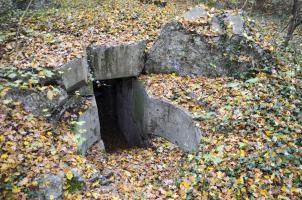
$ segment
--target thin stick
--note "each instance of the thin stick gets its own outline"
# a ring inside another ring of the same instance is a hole
[[[243,10],[247,4],[248,0],[246,0],[241,9],[239,10]]]
[[[18,41],[19,37],[20,31],[23,20],[23,19],[25,15],[29,9],[30,5],[32,4],[33,0],[30,0],[30,1],[27,6],[25,11],[23,13],[21,17],[20,18],[18,25],[16,37],[17,41],[16,39],[16,46],[15,50],[18,51],[19,45],[19,39]]]

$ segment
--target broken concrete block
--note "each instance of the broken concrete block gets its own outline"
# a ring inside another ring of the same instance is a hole
[[[101,139],[100,126],[98,111],[97,105],[96,104],[95,97],[91,97],[91,104],[89,108],[80,115],[76,123],[75,124],[75,137],[77,142],[78,150],[82,155],[85,155],[87,151],[90,147]]]
[[[68,93],[76,90],[85,85],[87,81],[88,77],[88,68],[87,59],[85,58],[78,58],[71,61],[62,67],[62,73],[63,71],[62,78],[64,86]]]
[[[95,80],[104,80],[117,78],[128,77],[135,77],[139,75],[143,69],[144,65],[144,53],[146,46],[146,41],[141,41],[129,44],[113,45],[94,46],[90,46],[87,51],[88,55],[88,59],[90,63],[90,66],[94,75]]]

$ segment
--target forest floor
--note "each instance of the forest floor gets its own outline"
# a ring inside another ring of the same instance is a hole
[[[174,74],[141,76],[150,94],[163,98],[191,112],[199,124],[204,134],[199,151],[194,154],[185,154],[177,147],[161,138],[152,138],[150,148],[124,148],[108,154],[102,153],[95,145],[89,152],[86,158],[78,155],[72,139],[72,132],[66,123],[62,123],[56,129],[42,117],[38,117],[24,111],[21,104],[2,98],[7,90],[6,86],[0,82],[0,189],[2,197],[9,199],[30,199],[38,185],[35,177],[40,174],[65,172],[64,199],[302,199],[302,110],[302,75],[301,71],[302,59],[302,37],[295,37],[287,48],[282,47],[284,24],[269,15],[258,19],[264,39],[274,47],[274,54],[282,66],[278,72],[270,75],[261,73],[255,77],[242,80],[231,78],[181,77]],[[164,23],[187,10],[187,5],[170,3],[163,8],[150,4],[143,4],[138,1],[106,1],[96,4],[88,3],[39,11],[29,11],[24,15],[21,28],[17,25],[24,12],[20,11],[1,18],[0,30],[0,67],[35,68],[42,71],[49,67],[56,68],[76,57],[81,57],[87,45],[93,43],[118,43],[149,39],[149,48]],[[103,171],[108,171],[108,183],[104,185],[97,181],[86,183],[85,189],[71,192],[69,182],[72,178],[71,168],[76,167],[82,170],[85,181],[89,179],[95,171],[94,166]],[[296,35],[302,35],[301,29]]]

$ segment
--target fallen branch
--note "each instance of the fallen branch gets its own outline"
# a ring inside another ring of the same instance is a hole
[[[22,23],[23,23],[23,19],[25,15],[28,11],[33,1],[34,0],[30,0],[30,1],[27,6],[25,10],[19,20],[18,25],[16,36],[16,46],[15,51],[17,52],[19,48],[19,39],[18,41],[19,37],[20,31]]]

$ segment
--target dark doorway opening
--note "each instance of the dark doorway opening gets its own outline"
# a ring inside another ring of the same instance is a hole
[[[94,84],[94,91],[97,104],[100,122],[102,139],[104,143],[106,151],[110,153],[110,152],[114,152],[120,150],[130,148],[130,146],[127,141],[118,124],[117,96],[117,87],[121,80],[119,79],[111,79],[113,80],[97,81]]]

